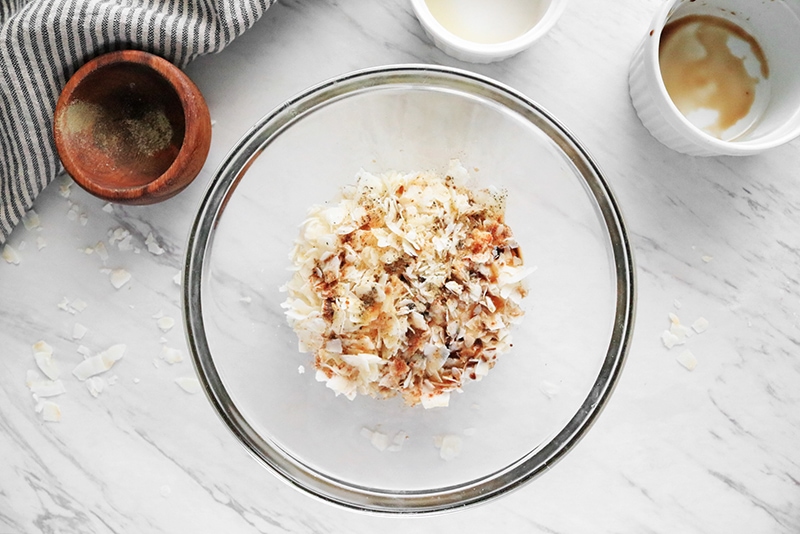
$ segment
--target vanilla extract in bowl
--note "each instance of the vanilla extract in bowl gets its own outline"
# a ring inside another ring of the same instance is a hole
[[[741,137],[757,125],[769,102],[770,95],[768,62],[760,44],[752,35],[730,20],[712,15],[694,14],[672,20],[663,29],[659,46],[659,64],[664,85],[673,103],[689,122],[715,138],[729,141]]]

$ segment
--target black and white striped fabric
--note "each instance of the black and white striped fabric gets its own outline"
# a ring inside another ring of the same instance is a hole
[[[0,243],[4,243],[10,232],[32,205],[37,194],[63,170],[55,149],[52,128],[52,118],[60,91],[74,71],[92,57],[117,49],[136,48],[157,54],[182,67],[199,55],[217,52],[257,21],[275,0],[0,0]]]

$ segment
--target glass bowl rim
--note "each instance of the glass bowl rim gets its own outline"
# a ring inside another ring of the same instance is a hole
[[[521,93],[493,79],[465,70],[437,65],[398,64],[356,70],[324,81],[294,96],[257,121],[237,142],[218,167],[201,201],[189,232],[183,269],[182,306],[188,346],[201,386],[214,410],[237,439],[254,458],[284,481],[312,496],[327,502],[364,512],[399,514],[424,514],[448,511],[490,500],[522,486],[550,468],[584,436],[607,403],[619,379],[632,338],[636,298],[635,270],[632,250],[620,208],[599,168],[577,139],[549,113]],[[317,109],[349,96],[383,87],[432,85],[488,98],[519,113],[539,127],[546,125],[550,131],[545,131],[576,167],[602,216],[610,243],[617,289],[614,322],[605,358],[591,389],[579,408],[566,425],[551,440],[504,468],[464,483],[441,488],[410,491],[395,491],[365,487],[341,480],[313,469],[281,448],[279,444],[256,433],[231,398],[218,372],[205,335],[201,296],[204,264],[210,251],[215,227],[238,183],[261,152],[291,124]]]

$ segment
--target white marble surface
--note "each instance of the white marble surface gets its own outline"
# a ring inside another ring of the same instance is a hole
[[[22,260],[16,265],[0,261],[0,533],[67,532],[219,533],[440,532],[622,533],[799,532],[800,520],[800,140],[756,157],[698,159],[671,152],[652,139],[638,122],[628,98],[626,72],[631,55],[658,4],[657,0],[572,0],[554,30],[527,52],[498,64],[479,66],[458,63],[431,46],[405,0],[320,2],[284,0],[272,7],[258,24],[219,55],[198,60],[187,70],[207,97],[215,124],[211,154],[199,179],[180,196],[157,206],[103,210],[104,204],[72,186],[68,200],[60,195],[60,178],[35,202],[41,229],[18,228],[9,239]],[[639,302],[636,330],[625,373],[609,405],[583,442],[552,470],[520,490],[488,504],[452,514],[421,518],[375,517],[338,509],[300,494],[255,463],[222,425],[202,394],[187,395],[172,380],[194,374],[189,360],[170,365],[158,358],[163,344],[187,354],[179,308],[179,287],[172,281],[181,264],[189,225],[202,192],[225,153],[255,120],[305,87],[350,70],[384,63],[428,62],[468,68],[511,85],[551,111],[586,144],[607,175],[626,216],[638,264]],[[60,423],[42,422],[26,384],[26,371],[36,368],[30,346],[42,339],[52,345],[67,393],[55,398],[63,413]],[[118,379],[95,399],[69,372],[83,358],[75,351],[80,343],[97,352],[115,343],[127,344],[126,356],[105,376]],[[703,315],[711,327],[686,343],[699,362],[691,373],[676,362],[679,347],[668,351],[659,339],[672,311],[687,323]],[[138,252],[109,245],[108,231],[121,227],[129,230]],[[125,268],[133,279],[117,291],[101,268]],[[65,299],[86,301],[87,309],[72,314],[57,307]],[[164,334],[152,316],[160,312],[177,320],[176,326]],[[103,240],[110,251],[107,261],[82,249]],[[148,253],[144,241],[151,231],[165,251],[161,256]],[[89,330],[79,342],[72,336],[76,322]]]

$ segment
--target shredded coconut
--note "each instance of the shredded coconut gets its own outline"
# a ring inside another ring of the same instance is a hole
[[[468,189],[466,170],[454,160],[445,178],[430,172],[402,174],[394,171],[378,176],[361,171],[355,185],[344,188],[337,203],[312,207],[291,254],[295,275],[282,289],[289,294],[283,305],[289,322],[298,335],[300,351],[313,353],[317,380],[352,400],[358,393],[384,399],[400,394],[408,405],[447,406],[451,392],[470,380],[478,381],[494,366],[497,356],[511,348],[510,327],[522,319],[521,299],[528,294],[521,280],[534,270],[524,268],[521,251],[504,219],[505,195],[496,189]]]

